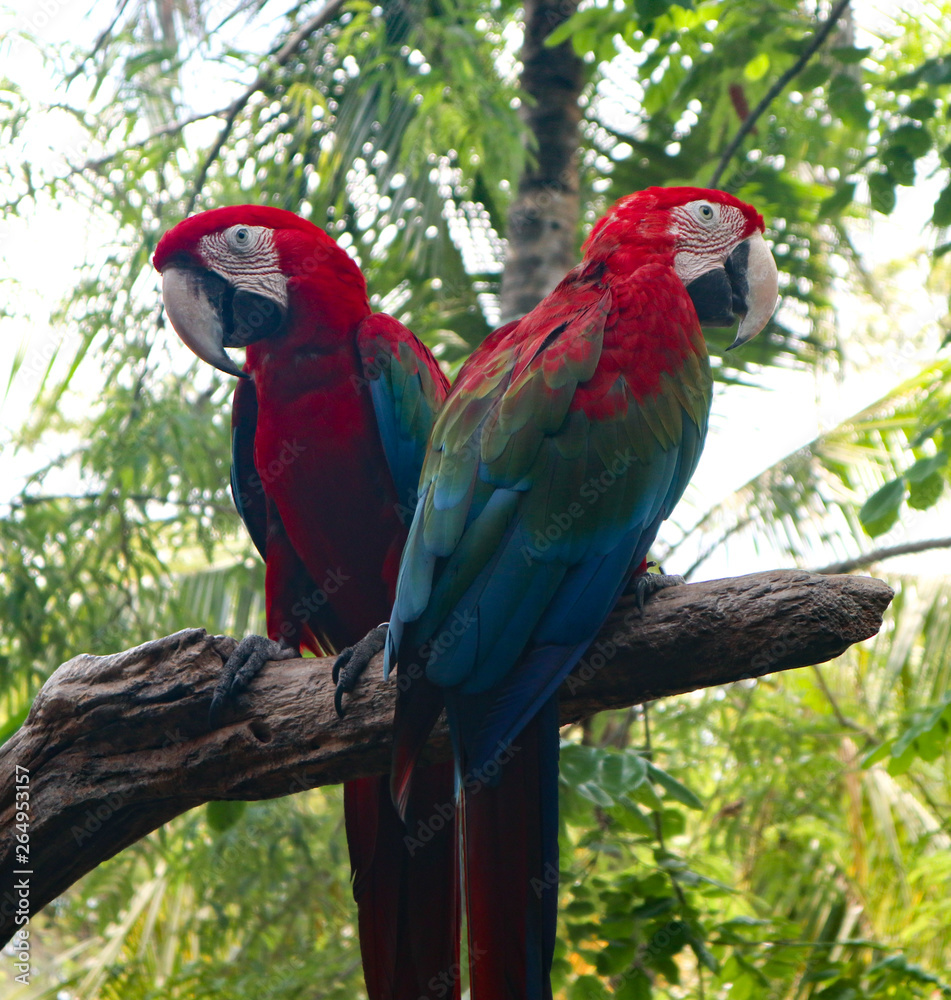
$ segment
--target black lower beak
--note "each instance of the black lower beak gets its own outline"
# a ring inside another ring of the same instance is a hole
[[[228,283],[219,276],[204,269],[174,266],[163,269],[163,299],[168,318],[180,338],[198,357],[222,371],[235,376],[245,378],[250,377],[225,353],[224,344],[227,332],[225,325],[225,299],[229,292]]]
[[[777,302],[778,276],[775,262],[761,234],[757,232],[738,244],[727,258],[722,267],[714,267],[700,275],[686,286],[702,327],[730,327],[740,320],[736,338],[730,348],[746,343],[766,325]]]
[[[742,302],[738,302],[726,268],[715,267],[696,278],[686,286],[702,327],[732,327],[736,322],[735,310],[738,306],[745,311]]]
[[[169,319],[181,339],[196,355],[220,370],[239,377],[250,377],[226,354],[225,347],[244,347],[259,340],[276,335],[284,324],[286,312],[281,303],[272,298],[235,286],[214,272],[199,268],[168,266],[163,270],[163,298]]]
[[[284,311],[277,302],[265,296],[240,289],[232,290],[225,314],[225,328],[224,347],[242,347],[259,340],[273,336],[280,330],[284,321]]]

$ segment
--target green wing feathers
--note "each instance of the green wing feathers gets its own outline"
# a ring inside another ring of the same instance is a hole
[[[652,385],[631,384],[631,353],[651,331],[642,323],[631,330],[631,316],[618,311],[615,290],[580,268],[546,303],[546,309],[507,329],[488,356],[477,354],[462,370],[451,398],[437,418],[419,487],[425,510],[411,542],[425,552],[435,581],[416,634],[422,639],[436,630],[465,592],[499,564],[500,549],[518,543],[526,560],[571,566],[611,550],[630,530],[658,524],[677,502],[697,462],[705,435],[712,388],[709,364],[699,329],[685,329],[681,338],[693,348],[656,376]],[[683,322],[697,325],[688,312]],[[664,316],[667,335],[672,317]]]

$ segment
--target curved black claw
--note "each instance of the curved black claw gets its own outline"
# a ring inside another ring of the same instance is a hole
[[[638,568],[629,578],[622,593],[622,596],[636,596],[640,585],[639,581],[648,574],[648,569],[653,568],[658,568],[660,574],[663,575],[663,569],[655,561],[645,561],[642,565],[646,567],[645,569]]]
[[[683,576],[670,574],[644,572],[632,578],[625,592],[629,594],[633,593],[639,610],[643,611],[645,601],[651,596],[660,590],[673,586],[684,585],[686,581]]]
[[[209,722],[212,727],[218,726],[226,705],[245,689],[268,661],[295,657],[298,653],[282,641],[272,640],[260,635],[250,635],[241,640],[224,665],[221,676],[215,690],[209,711]]]
[[[334,704],[338,717],[343,717],[345,713],[343,706],[343,695],[352,692],[357,682],[372,658],[385,647],[388,625],[385,623],[371,630],[364,638],[352,646],[345,648],[338,656],[332,671],[332,679],[336,685]]]

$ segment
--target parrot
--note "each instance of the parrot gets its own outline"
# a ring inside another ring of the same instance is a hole
[[[188,217],[161,236],[152,261],[161,276],[166,316],[182,341],[205,362],[238,379],[233,397],[231,486],[236,508],[265,564],[265,606],[268,637],[246,636],[226,663],[212,704],[211,721],[268,660],[298,656],[303,646],[317,655],[341,653],[336,705],[357,680],[346,672],[350,646],[385,618],[393,600],[400,555],[433,417],[448,392],[448,381],[430,351],[396,318],[371,311],[365,278],[357,264],[324,230],[288,210],[241,204],[217,208]],[[446,987],[446,971],[458,967],[460,927],[456,845],[443,807],[445,831],[418,850],[407,847],[404,826],[391,801],[387,775],[345,782],[344,804],[365,980],[370,1000],[417,1000],[434,980],[444,983],[442,996],[459,997],[459,982]],[[424,809],[454,801],[452,761],[422,769],[418,799]],[[243,369],[227,354],[225,347],[246,347]]]
[[[390,793],[403,816],[413,799],[420,750],[444,705],[456,764],[462,889],[468,932],[469,978],[471,1000],[550,1000],[558,898],[558,687],[588,647],[631,580],[641,599],[669,581],[644,571],[649,548],[695,470],[706,436],[713,381],[702,327],[738,327],[731,349],[747,342],[768,323],[778,299],[778,274],[757,209],[722,191],[691,187],[651,188],[620,198],[596,224],[582,247],[582,262],[530,313],[490,334],[465,362],[433,425],[419,483],[418,501],[402,556],[386,640],[385,672],[395,669],[397,689]]]

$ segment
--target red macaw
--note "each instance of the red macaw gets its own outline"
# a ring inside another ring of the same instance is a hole
[[[530,314],[492,334],[468,359],[435,422],[419,487],[419,502],[402,558],[387,642],[387,670],[397,665],[398,695],[392,779],[393,798],[405,812],[416,778],[416,761],[440,706],[424,679],[442,688],[454,748],[463,821],[463,875],[468,920],[471,1000],[541,1000],[549,997],[558,897],[558,687],[597,633],[681,495],[697,463],[706,433],[713,384],[701,326],[730,326],[741,316],[734,347],[752,338],[770,319],[777,297],[777,272],[756,210],[721,191],[692,188],[651,189],[620,199],[596,226],[585,244],[583,261]]]
[[[393,600],[399,557],[407,533],[406,503],[415,491],[434,414],[448,391],[448,382],[427,348],[393,317],[371,312],[364,276],[351,258],[320,228],[288,211],[249,205],[216,209],[188,218],[161,237],[153,263],[162,274],[165,309],[180,338],[203,360],[239,378],[232,404],[232,490],[237,508],[266,564],[267,639],[248,636],[228,662],[213,705],[213,718],[267,660],[299,654],[302,645],[319,655],[340,651],[384,619]],[[370,1000],[417,1000],[431,982],[457,966],[460,918],[452,822],[422,846],[404,844],[405,830],[391,803],[386,776],[346,783],[345,811],[366,983]],[[453,800],[452,764],[424,769],[418,802],[423,811]],[[245,368],[238,368],[223,348],[246,346]]]

